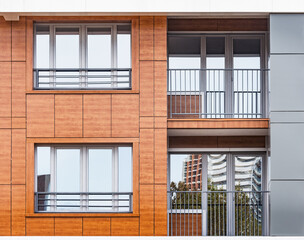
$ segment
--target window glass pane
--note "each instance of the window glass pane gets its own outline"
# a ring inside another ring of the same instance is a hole
[[[37,69],[38,68],[48,68],[50,67],[49,60],[49,54],[50,48],[49,44],[50,38],[49,34],[37,34],[36,37],[36,61],[35,61]]]
[[[206,51],[207,55],[217,54],[221,54],[224,55],[225,53],[225,37],[207,37],[206,40]]]
[[[207,154],[208,164],[208,191],[215,191],[226,190],[227,188],[227,169],[226,154],[209,154],[208,156]]]
[[[170,36],[172,37],[168,37],[168,51],[169,55],[174,54],[193,55],[195,54],[200,55],[201,47],[201,38],[199,37],[176,37]]]
[[[233,54],[260,54],[260,39],[234,39],[233,42]]]
[[[130,68],[131,66],[131,35],[129,34],[118,34],[117,37],[117,64],[118,68]]]
[[[132,192],[132,187],[133,189],[132,182],[132,148],[130,147],[120,147],[118,148],[119,164],[118,162],[119,168],[119,177],[118,175],[119,181],[119,192]]]

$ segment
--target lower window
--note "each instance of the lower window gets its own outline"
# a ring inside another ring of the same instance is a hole
[[[35,165],[36,169],[35,182],[35,212],[132,212],[132,147],[129,145],[68,145],[37,145],[35,148]]]

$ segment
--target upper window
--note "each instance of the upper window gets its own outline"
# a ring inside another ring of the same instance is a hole
[[[36,145],[35,161],[36,173],[35,208],[35,212],[132,212],[132,148],[127,145],[116,146],[76,145],[67,146],[65,145]]]
[[[35,27],[34,47],[35,51],[34,64],[34,89],[131,89],[131,25],[127,23],[120,23],[118,24],[36,24]]]

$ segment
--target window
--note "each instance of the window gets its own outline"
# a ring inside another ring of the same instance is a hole
[[[129,145],[113,146],[99,146],[93,145],[89,146],[77,145],[68,146],[62,145],[37,145],[35,155],[36,171],[35,212],[132,212],[132,149]]]
[[[35,27],[34,47],[35,51],[34,56],[34,89],[131,89],[131,25],[127,23],[120,23],[118,24],[36,24]]]

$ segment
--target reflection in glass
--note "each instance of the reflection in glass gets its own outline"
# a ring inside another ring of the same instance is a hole
[[[226,154],[209,154],[208,156],[207,154],[208,166],[208,191],[216,191],[227,190],[227,165]]]

